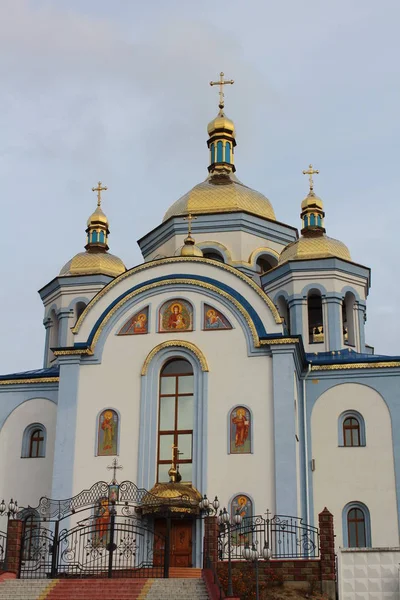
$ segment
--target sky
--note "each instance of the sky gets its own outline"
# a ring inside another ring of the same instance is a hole
[[[136,240],[160,223],[170,204],[206,177],[208,160],[206,124],[217,114],[217,89],[208,85],[222,71],[236,82],[226,92],[226,114],[235,121],[238,144],[235,155],[238,179],[269,197],[279,220],[299,227],[300,204],[309,189],[302,171],[311,162],[321,172],[315,179],[315,192],[324,199],[327,234],[347,243],[354,261],[372,268],[372,286],[367,305],[366,340],[379,354],[400,354],[399,292],[399,189],[400,81],[399,72],[400,38],[398,31],[400,8],[399,0],[337,0],[328,3],[321,0],[232,0],[228,2],[177,0],[52,0],[0,0],[0,201],[2,228],[0,239],[0,374],[42,367],[44,343],[43,306],[37,291],[55,277],[65,262],[84,247],[86,219],[95,208],[95,195],[90,191],[99,179],[108,186],[102,205],[110,221],[110,250],[131,267],[142,261]]]

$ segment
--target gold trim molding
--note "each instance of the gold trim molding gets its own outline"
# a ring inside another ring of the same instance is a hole
[[[60,356],[81,355],[93,355],[93,352],[91,348],[83,348],[81,349],[76,349],[54,350],[53,352],[54,356],[58,357]]]
[[[49,383],[55,383],[59,382],[59,377],[50,377],[46,378],[36,378],[18,379],[0,380],[0,386],[3,385],[11,385],[16,384],[14,385],[26,384]]]
[[[398,361],[388,362],[390,361],[381,361],[383,362],[369,363],[371,362],[359,363],[331,364],[329,365],[311,365],[311,371],[334,371],[341,370],[364,369],[391,368],[400,368],[400,362]]]
[[[126,278],[147,269],[153,268],[162,265],[183,262],[198,262],[212,266],[229,272],[248,284],[258,295],[270,309],[273,315],[276,324],[281,324],[282,320],[277,309],[272,301],[269,297],[251,278],[232,266],[209,259],[194,257],[172,257],[148,262],[133,268],[118,276],[103,288],[88,304],[72,330],[72,334],[77,334],[86,316],[98,301],[111,289],[121,281]]]
[[[265,340],[261,340],[260,343],[261,346],[276,345],[292,344],[296,344],[299,343],[299,338],[270,338],[272,339]]]
[[[165,348],[170,348],[174,347],[179,348],[184,348],[192,352],[196,356],[200,363],[203,372],[208,372],[209,370],[207,361],[204,355],[200,349],[194,344],[190,342],[181,340],[170,340],[161,343],[152,349],[145,359],[141,372],[141,376],[146,376],[148,369],[150,363],[155,356],[158,353]]]

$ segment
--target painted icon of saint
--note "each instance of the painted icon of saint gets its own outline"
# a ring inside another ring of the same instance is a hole
[[[133,323],[134,331],[135,334],[142,333],[147,333],[147,317],[145,313],[139,313],[134,319]]]
[[[107,537],[110,520],[109,502],[107,498],[102,498],[99,505],[97,514],[95,522],[96,532],[96,539],[98,543],[105,544],[107,541]]]
[[[103,436],[102,449],[104,453],[108,450],[112,450],[113,446],[113,442],[115,433],[115,425],[113,417],[113,412],[107,409],[104,413],[103,423],[102,421],[101,426],[102,431],[103,429]]]
[[[215,309],[209,309],[206,314],[206,328],[214,329],[221,328],[226,328],[225,325],[217,313]]]
[[[173,329],[186,329],[187,327],[185,320],[182,314],[182,305],[179,303],[174,303],[171,307],[171,314],[168,321],[168,328]]]
[[[245,408],[239,407],[235,412],[232,417],[232,423],[236,426],[235,431],[235,447],[239,447],[244,446],[249,434],[249,430],[250,422],[248,419]]]

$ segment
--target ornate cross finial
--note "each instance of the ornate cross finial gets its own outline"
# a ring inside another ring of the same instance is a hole
[[[187,216],[183,217],[183,220],[188,221],[188,234],[189,238],[191,236],[192,228],[192,221],[197,219],[197,217],[192,215],[190,212]]]
[[[219,95],[219,108],[222,110],[224,107],[224,97],[223,86],[227,84],[234,84],[234,80],[224,80],[224,74],[222,71],[220,74],[220,80],[215,82],[211,81],[210,86],[218,85],[220,86]]]
[[[101,193],[102,191],[106,191],[108,189],[107,186],[102,186],[102,182],[100,181],[99,180],[97,187],[93,187],[92,190],[93,192],[97,192],[97,206],[100,207],[101,205]]]
[[[112,483],[113,485],[117,484],[116,475],[116,471],[119,470],[123,469],[124,468],[120,465],[118,465],[118,461],[117,458],[114,458],[112,465],[108,466],[107,467],[108,470],[113,470],[113,476]]]
[[[315,174],[319,174],[319,170],[314,170],[312,164],[310,164],[308,170],[303,170],[303,174],[305,175],[309,175],[309,180],[310,192],[313,192],[314,186],[313,175]]]

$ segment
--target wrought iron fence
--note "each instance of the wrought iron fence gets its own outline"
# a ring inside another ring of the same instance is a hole
[[[301,518],[282,515],[276,515],[271,518],[259,515],[251,517],[244,517],[238,526],[227,524],[221,524],[218,541],[218,558],[222,561],[229,559],[229,543],[228,536],[230,536],[231,560],[244,560],[243,551],[245,547],[254,545],[261,553],[264,548],[269,548],[271,559],[296,559],[319,558],[319,532],[317,528],[304,524]]]
[[[6,555],[7,534],[6,532],[2,531],[0,531],[0,568],[4,568],[4,566]]]

